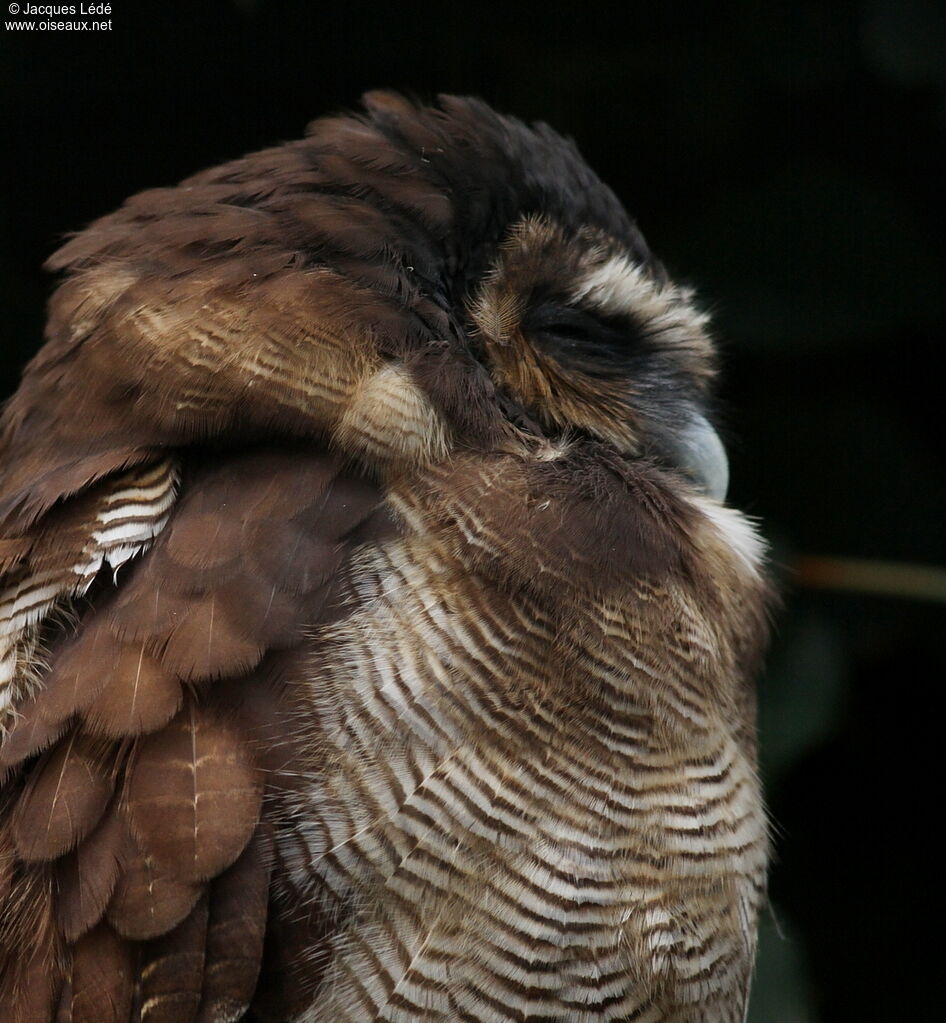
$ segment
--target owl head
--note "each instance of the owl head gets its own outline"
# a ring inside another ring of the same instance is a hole
[[[443,97],[439,109],[416,107],[389,93],[368,95],[369,123],[385,147],[396,147],[414,156],[413,171],[434,185],[450,228],[439,240],[442,248],[426,286],[445,299],[444,308],[466,314],[453,327],[459,339],[457,354],[486,370],[481,382],[487,410],[552,441],[585,435],[613,445],[623,452],[654,457],[682,470],[701,488],[720,499],[726,493],[727,467],[723,448],[705,413],[715,360],[705,315],[694,305],[691,291],[673,284],[610,189],[595,176],[572,145],[543,124],[533,127],[498,115],[480,102]],[[326,129],[316,122],[314,134]]]

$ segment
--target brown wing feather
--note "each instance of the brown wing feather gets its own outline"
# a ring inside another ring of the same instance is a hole
[[[109,923],[118,934],[133,941],[144,941],[157,937],[175,927],[189,914],[202,892],[204,886],[176,877],[173,873],[158,868],[141,850],[127,831],[121,861],[122,865],[115,889],[107,905],[106,916]]]
[[[198,901],[185,920],[172,931],[145,945],[142,950],[140,991],[142,1023],[193,1023],[200,1003],[203,985],[208,921],[208,902],[206,892]]]
[[[129,767],[124,798],[136,841],[151,863],[182,881],[202,882],[219,874],[238,858],[256,828],[262,797],[263,781],[243,735],[191,701],[168,727],[138,742],[133,764]]]
[[[257,983],[266,928],[268,895],[271,864],[271,837],[262,827],[235,863],[215,880],[210,890],[210,911],[206,947],[206,959],[198,1023],[216,1023],[220,1020],[236,1020],[251,1002]]]
[[[142,642],[121,644],[112,660],[103,667],[100,687],[84,713],[84,728],[89,734],[115,739],[130,735],[151,733],[165,725],[180,709],[183,693],[179,679],[156,657],[149,653]]]
[[[134,991],[136,967],[134,950],[130,944],[119,937],[104,923],[80,937],[73,948],[70,981],[72,1023],[124,1023],[129,1018]]]
[[[91,929],[102,917],[113,894],[127,855],[128,836],[122,817],[117,811],[105,813],[103,822],[75,851],[60,859],[57,865],[55,890],[58,894],[56,905],[57,918],[64,940],[72,942]]]
[[[68,738],[53,749],[35,765],[11,818],[11,829],[19,856],[26,861],[43,861],[52,860],[69,851],[96,826],[111,795],[111,787],[101,754],[87,738],[73,732]]]

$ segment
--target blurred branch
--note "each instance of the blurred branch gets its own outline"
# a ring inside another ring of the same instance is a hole
[[[810,588],[839,590],[847,592],[946,602],[946,569],[924,565],[877,560],[835,557],[801,556],[788,566],[797,585]]]

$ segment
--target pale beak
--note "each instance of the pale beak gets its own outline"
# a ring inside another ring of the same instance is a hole
[[[728,461],[724,447],[717,433],[707,419],[699,413],[694,413],[690,422],[671,437],[667,437],[667,447],[675,464],[681,469],[709,496],[721,502],[725,499],[728,487],[729,475]]]

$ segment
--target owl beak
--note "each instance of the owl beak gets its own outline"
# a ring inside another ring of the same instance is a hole
[[[705,417],[695,412],[688,425],[675,435],[670,444],[674,462],[709,496],[721,502],[725,499],[728,488],[729,470],[725,449],[716,431]]]

